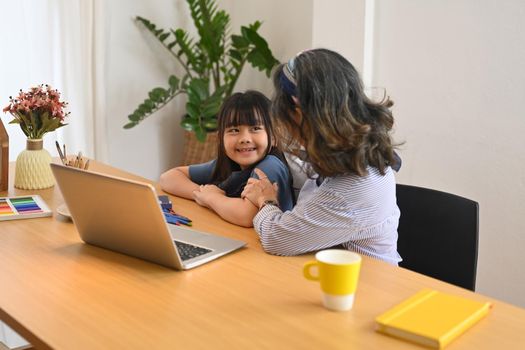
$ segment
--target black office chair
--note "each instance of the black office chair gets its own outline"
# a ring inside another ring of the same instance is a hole
[[[479,207],[477,202],[455,195],[434,190],[407,185],[397,184],[397,203],[401,212],[398,231],[398,251],[403,259],[400,266],[456,285],[474,291],[475,287],[478,246],[478,229]]]

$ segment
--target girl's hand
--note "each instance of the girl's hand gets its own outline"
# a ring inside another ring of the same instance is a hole
[[[193,191],[193,198],[197,204],[206,207],[210,208],[210,201],[215,195],[225,196],[225,192],[218,187],[214,185],[200,185],[198,190]]]
[[[278,194],[278,187],[276,183],[272,184],[264,172],[257,168],[256,167],[255,172],[260,179],[250,178],[248,181],[246,186],[241,194],[241,198],[247,199],[258,208],[260,208],[266,200],[277,200]]]
[[[209,193],[218,193],[224,195],[225,195],[225,191],[224,191],[217,186],[215,185],[201,185],[200,188],[200,192]]]

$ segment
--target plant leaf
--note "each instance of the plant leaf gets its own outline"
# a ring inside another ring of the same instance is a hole
[[[162,102],[164,99],[168,94],[166,90],[166,89],[159,87],[155,88],[149,93],[149,98],[154,102]]]
[[[267,44],[266,40],[259,35],[256,30],[260,26],[260,22],[256,22],[248,27],[242,27],[241,30],[244,38],[249,41],[252,48],[250,52],[247,57],[248,62],[254,67],[264,71],[269,78],[272,68],[279,63],[277,59],[276,60]]]
[[[196,135],[197,140],[201,142],[205,142],[207,134],[206,130],[201,126],[199,125],[195,127],[194,131]]]
[[[199,106],[189,101],[186,104],[186,110],[190,117],[197,119],[199,117],[200,111]]]
[[[202,101],[209,97],[209,85],[207,81],[202,79],[193,79],[190,83],[188,87],[188,92],[189,96],[191,94],[198,97],[199,100]]]
[[[179,78],[174,75],[171,75],[169,78],[169,84],[171,89],[174,90],[178,90],[179,88],[179,82],[180,82]]]
[[[170,34],[170,32],[165,31],[162,29],[157,29],[155,24],[148,20],[148,19],[138,16],[134,18],[138,23],[142,24],[154,37],[158,39],[158,40],[166,49],[171,50],[168,46],[164,45],[164,41]]]
[[[168,36],[169,38],[170,32],[166,32],[164,33],[160,35],[159,35],[158,39],[162,42],[164,42],[165,41]]]
[[[238,49],[243,48],[245,48],[249,46],[250,42],[242,36],[236,35],[232,35],[231,38],[233,46]]]
[[[239,51],[234,49],[230,49],[229,53],[230,57],[239,62],[243,60],[243,56]]]
[[[255,22],[249,25],[249,28],[255,31],[257,31],[260,27],[262,24],[263,23],[259,21],[255,21]]]
[[[205,123],[204,124],[204,128],[205,126],[206,130],[213,131],[217,130],[218,126],[218,121],[216,119],[212,119]]]
[[[142,114],[137,111],[138,112],[133,113],[128,116],[128,119],[133,122],[136,122],[140,121],[141,117],[144,114]]]
[[[192,131],[199,125],[199,121],[198,118],[193,118],[188,115],[187,115],[181,120],[180,124],[185,130]]]
[[[173,99],[177,95],[183,92],[182,90],[178,89],[172,89],[171,87],[168,89],[157,87],[152,90],[148,93],[148,97],[136,108],[134,112],[128,115],[129,123],[124,126],[126,129],[130,128],[139,123],[144,119],[161,108]]]
[[[186,64],[197,73],[201,76],[205,73],[205,66],[202,61],[200,52],[198,48],[189,37],[187,32],[181,29],[176,30],[171,30],[175,37],[175,41],[178,45],[180,49],[176,54],[181,59],[185,57]]]
[[[218,63],[224,52],[224,47],[223,43],[225,42],[226,29],[229,25],[230,21],[229,15],[223,10],[217,12],[217,6],[215,0],[187,0],[190,10],[191,15],[200,37],[199,45],[206,54],[211,64]]]

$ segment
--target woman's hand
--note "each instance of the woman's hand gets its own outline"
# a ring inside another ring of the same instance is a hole
[[[210,201],[213,197],[218,195],[221,196],[225,196],[225,192],[217,186],[213,185],[200,185],[198,190],[193,191],[193,198],[197,204],[206,207],[210,208]]]
[[[241,198],[247,199],[258,208],[260,208],[266,200],[277,200],[278,194],[278,187],[276,183],[271,183],[268,178],[264,172],[257,168],[256,167],[255,172],[260,179],[250,178],[248,181],[246,186],[241,194]]]

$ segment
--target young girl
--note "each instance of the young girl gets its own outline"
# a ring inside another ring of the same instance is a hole
[[[282,140],[288,137],[287,146],[302,146],[306,154],[306,160],[320,177],[306,181],[299,194],[296,205],[292,211],[284,212],[272,203],[278,195],[265,178],[264,173],[257,170],[260,180],[250,179],[242,194],[260,209],[254,220],[254,227],[259,235],[263,248],[270,253],[280,255],[295,255],[336,246],[396,264],[401,260],[397,250],[397,229],[400,212],[396,204],[396,186],[392,167],[397,164],[390,135],[394,120],[390,108],[393,103],[387,98],[378,104],[367,98],[357,71],[347,60],[337,53],[324,49],[305,51],[279,67],[274,74],[275,97],[272,104],[272,117],[286,133],[277,139]]]
[[[162,189],[177,196],[195,200],[200,205],[210,208],[227,221],[242,226],[249,227],[253,226],[253,218],[259,209],[248,200],[239,198],[249,178],[254,177],[254,169],[261,169],[272,183],[272,187],[276,188],[275,198],[281,211],[291,210],[293,203],[290,174],[282,153],[273,146],[275,140],[269,114],[270,100],[260,93],[255,91],[247,91],[243,93],[236,93],[224,101],[218,116],[219,125],[218,130],[219,142],[217,159],[201,164],[177,167],[161,174],[160,183]]]

